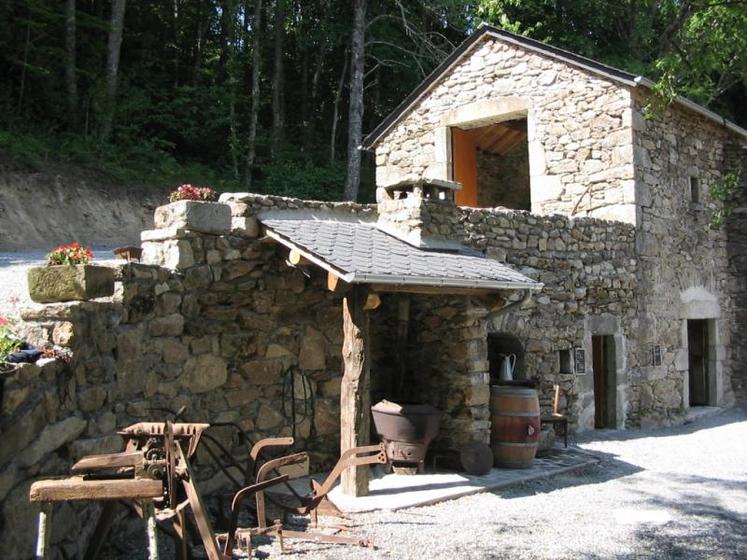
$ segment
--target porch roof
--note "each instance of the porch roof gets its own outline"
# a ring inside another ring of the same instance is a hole
[[[321,218],[306,214],[291,215],[281,217],[270,215],[260,218],[267,235],[282,244],[301,253],[305,258],[324,269],[335,274],[347,283],[482,289],[487,290],[508,290],[513,289],[540,290],[543,285],[502,263],[486,257],[481,253],[464,245],[457,251],[429,250],[415,247],[377,228],[375,222],[349,221],[327,217]]]

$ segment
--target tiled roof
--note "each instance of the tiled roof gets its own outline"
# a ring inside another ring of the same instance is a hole
[[[296,249],[318,265],[337,274],[346,282],[354,283],[404,284],[411,285],[463,287],[493,289],[540,289],[542,285],[507,266],[466,247],[460,252],[435,251],[420,249],[378,229],[373,222],[346,221],[288,216],[280,218],[270,215],[259,218],[270,236],[292,249]]]

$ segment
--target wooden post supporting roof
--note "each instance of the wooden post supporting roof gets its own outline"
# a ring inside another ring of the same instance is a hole
[[[342,350],[344,367],[341,389],[341,453],[353,447],[369,445],[370,417],[370,395],[369,314],[364,308],[367,297],[367,290],[359,286],[353,286],[343,299],[343,329],[344,337]],[[344,494],[352,496],[363,496],[368,494],[368,481],[369,467],[364,465],[347,468],[341,475],[341,486]]]

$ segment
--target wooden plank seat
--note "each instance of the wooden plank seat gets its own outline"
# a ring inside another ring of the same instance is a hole
[[[35,481],[31,486],[29,496],[30,501],[37,502],[80,501],[134,499],[149,499],[158,498],[163,495],[163,484],[161,480],[139,479],[88,479],[82,476],[73,476],[64,478]]]

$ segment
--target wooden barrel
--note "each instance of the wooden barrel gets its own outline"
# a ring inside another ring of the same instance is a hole
[[[540,433],[540,411],[537,390],[528,387],[495,385],[491,389],[490,405],[491,409],[491,445],[496,466],[507,468],[529,468],[537,450]]]

